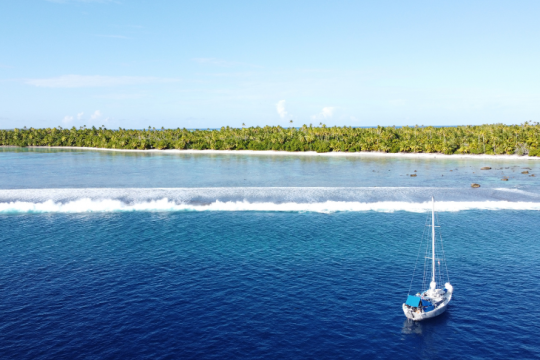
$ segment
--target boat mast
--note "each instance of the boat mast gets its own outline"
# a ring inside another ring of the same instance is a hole
[[[435,283],[435,224],[434,203],[434,199],[432,196],[432,283]],[[433,289],[435,288],[434,286]]]

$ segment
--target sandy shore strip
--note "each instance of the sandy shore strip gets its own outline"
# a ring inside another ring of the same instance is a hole
[[[173,154],[199,154],[244,155],[271,156],[309,156],[332,157],[345,157],[384,158],[423,159],[460,159],[493,160],[524,160],[539,161],[540,157],[534,157],[514,155],[490,155],[482,154],[478,155],[472,154],[459,155],[455,154],[450,155],[435,153],[394,153],[372,152],[336,152],[318,153],[314,151],[296,152],[265,150],[256,151],[252,150],[195,150],[191,149],[183,150],[171,149],[163,150],[151,149],[147,150],[127,149],[116,149],[87,147],[39,146],[29,146],[26,148],[39,149],[64,149],[77,150],[98,151],[121,152],[150,153]],[[0,146],[6,148],[23,148],[16,146]]]

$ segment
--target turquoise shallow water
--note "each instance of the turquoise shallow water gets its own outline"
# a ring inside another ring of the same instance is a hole
[[[0,179],[0,189],[40,188],[138,188],[249,187],[403,187],[427,186],[468,188],[473,180],[489,188],[515,188],[539,185],[538,178],[520,174],[528,167],[531,175],[540,169],[540,162],[525,158],[521,160],[406,159],[386,158],[328,157],[284,155],[272,156],[239,155],[171,154],[87,151],[76,150],[0,148],[0,169],[3,175]],[[492,166],[492,171],[480,171],[482,166]],[[510,177],[510,181],[504,182],[500,180],[504,176]],[[410,178],[414,172],[419,176]]]
[[[0,357],[54,359],[65,358],[343,358],[471,358],[475,359],[538,358],[539,296],[535,289],[540,280],[538,221],[537,180],[514,171],[516,180],[500,184],[494,174],[476,174],[477,162],[437,162],[322,159],[203,156],[122,156],[92,152],[0,151],[0,229],[0,294]],[[448,312],[434,320],[417,324],[407,322],[400,308],[407,294],[427,213],[422,204],[432,192],[441,200],[440,218],[451,280],[456,292]],[[459,175],[441,183],[436,174],[458,168]],[[481,176],[482,189],[468,187],[475,176]],[[418,171],[418,178],[400,177],[412,170]],[[163,207],[148,205],[167,198]],[[516,166],[532,168],[535,163],[524,162]],[[511,167],[516,165],[505,161],[500,167]]]

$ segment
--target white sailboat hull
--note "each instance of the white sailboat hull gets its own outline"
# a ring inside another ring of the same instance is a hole
[[[433,310],[428,312],[418,311],[413,311],[413,309],[409,307],[405,304],[402,305],[402,308],[406,317],[414,321],[420,321],[428,319],[433,318],[445,312],[452,297],[452,293],[447,293],[445,296],[444,301],[440,304]]]
[[[418,293],[414,296],[410,295],[410,290],[406,303],[402,304],[402,309],[406,317],[414,321],[420,321],[436,317],[445,312],[452,297],[454,288],[449,281],[444,284],[444,289],[437,288],[437,280],[441,281],[440,286],[442,283],[440,273],[440,258],[437,258],[436,245],[436,237],[435,228],[440,226],[435,226],[435,202],[433,196],[432,199],[431,225],[431,257],[426,256],[426,259],[431,259],[431,277],[425,276],[430,273],[427,270],[428,263],[424,262],[424,275],[423,288],[426,289],[426,281],[429,281],[429,288],[422,294]],[[437,278],[437,262],[439,266],[439,277]],[[443,260],[444,262],[444,251],[442,251]],[[441,248],[442,246],[442,237],[441,239]],[[428,254],[426,248],[426,255]]]

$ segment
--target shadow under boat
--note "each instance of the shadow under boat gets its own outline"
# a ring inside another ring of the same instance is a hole
[[[441,326],[447,324],[451,316],[449,312],[445,311],[445,312],[437,316],[432,318],[426,319],[420,322],[407,319],[404,321],[401,333],[409,335],[426,335],[431,333],[435,329]]]

